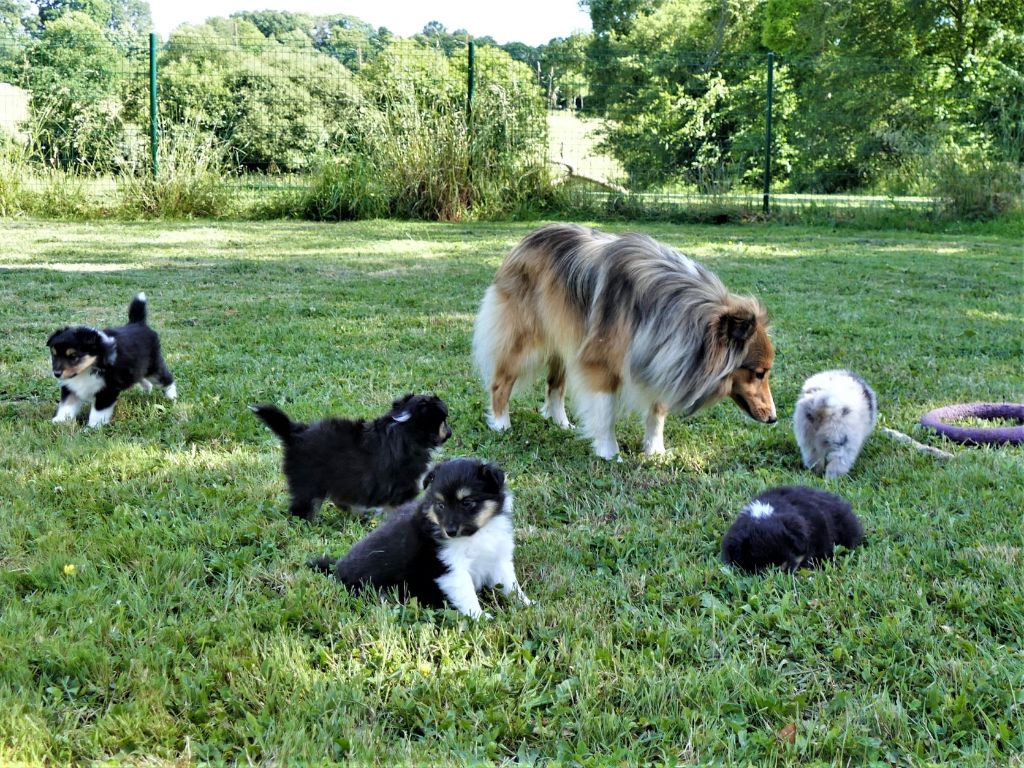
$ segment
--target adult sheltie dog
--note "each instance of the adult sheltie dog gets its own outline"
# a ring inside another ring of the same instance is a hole
[[[499,431],[510,427],[509,402],[515,383],[547,363],[547,397],[542,413],[563,428],[571,427],[565,411],[565,385],[573,391],[575,408],[597,455],[610,460],[618,454],[614,422],[620,404],[646,414],[644,453],[664,453],[663,426],[668,411],[689,415],[729,395],[752,419],[769,424],[778,420],[768,380],[775,352],[768,335],[766,310],[756,299],[730,294],[715,274],[671,248],[641,234],[614,235],[569,224],[552,224],[532,232],[508,255],[485,294],[475,325],[472,354],[490,394],[489,426]]]

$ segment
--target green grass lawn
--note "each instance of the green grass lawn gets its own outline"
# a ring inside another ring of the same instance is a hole
[[[484,395],[468,361],[476,304],[506,251],[531,224],[58,223],[0,221],[0,763],[273,763],[478,763],[805,765],[1018,765],[1024,752],[1024,449],[953,447],[915,427],[923,411],[956,401],[1020,401],[1024,392],[1024,255],[1017,239],[987,235],[924,235],[786,227],[643,227],[714,268],[733,290],[758,294],[770,309],[778,354],[773,379],[780,424],[760,426],[726,401],[686,422],[670,416],[662,459],[639,456],[640,423],[631,419],[620,431],[623,463],[595,460],[586,442],[558,430],[539,417],[540,385],[513,401],[511,432],[496,436],[484,426]],[[526,610],[496,594],[484,600],[496,619],[476,624],[457,614],[354,597],[303,566],[310,555],[342,552],[374,523],[327,505],[314,525],[288,519],[278,442],[245,408],[250,402],[276,401],[297,418],[379,414],[395,396],[410,391],[436,391],[450,403],[454,433],[444,455],[473,455],[501,462],[516,494],[519,578],[536,604]],[[58,397],[44,344],[48,334],[65,323],[121,324],[137,290],[145,290],[180,392],[177,404],[135,389],[119,401],[112,424],[98,432],[49,423]],[[845,494],[866,523],[867,545],[820,571],[747,577],[724,566],[717,556],[722,535],[749,496],[778,483],[806,483]],[[860,371],[880,395],[880,423],[957,454],[945,464],[876,433],[849,477],[829,482],[803,472],[788,420],[803,378],[834,365]]]

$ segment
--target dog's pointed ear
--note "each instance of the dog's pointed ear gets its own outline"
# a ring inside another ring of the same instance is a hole
[[[392,404],[392,410],[399,410],[409,403],[409,401],[413,399],[414,394],[407,394],[401,398],[395,400]]]
[[[66,331],[70,329],[69,325],[59,329],[53,333],[49,336],[46,342],[46,346],[51,347],[54,339]]]
[[[404,423],[410,420],[412,413],[406,410],[407,411],[402,411],[396,414],[392,415],[392,420],[397,423]]]
[[[505,475],[502,469],[495,464],[485,463],[480,465],[477,471],[480,479],[492,486],[494,490],[499,491],[504,487],[505,479]]]
[[[98,337],[104,350],[104,356],[107,363],[113,363],[117,355],[117,342],[115,338],[110,336],[102,331],[98,331]]]
[[[741,347],[751,338],[756,328],[757,318],[754,312],[748,308],[742,307],[733,307],[721,315],[718,320],[718,333],[721,339],[732,345]]]
[[[434,480],[436,473],[436,468],[432,468],[427,472],[422,481],[422,487],[424,490],[428,488]]]

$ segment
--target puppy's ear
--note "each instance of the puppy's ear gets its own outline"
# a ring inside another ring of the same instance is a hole
[[[410,411],[405,410],[400,412],[393,415],[392,416],[393,421],[397,423],[403,423],[409,421],[412,415]]]
[[[505,474],[501,468],[493,464],[486,463],[479,466],[478,471],[478,477],[486,484],[492,487],[495,491],[499,491],[504,487],[505,479]]]
[[[69,326],[65,326],[50,335],[46,342],[46,346],[51,347],[54,339],[61,334],[68,330],[69,330]]]
[[[718,333],[721,339],[734,346],[742,347],[753,334],[756,326],[756,316],[752,310],[741,307],[734,307],[720,316],[718,320]]]
[[[98,332],[98,337],[102,346],[105,360],[109,363],[113,363],[117,355],[117,344],[116,339],[101,331]]]
[[[398,410],[403,408],[414,396],[413,394],[407,394],[399,399],[393,400],[392,409],[394,410]]]
[[[435,477],[436,473],[436,469],[431,468],[424,477],[422,481],[422,487],[425,491],[432,483]]]

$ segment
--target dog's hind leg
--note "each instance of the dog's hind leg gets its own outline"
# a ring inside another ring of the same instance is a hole
[[[155,378],[158,384],[164,388],[164,392],[166,397],[171,400],[175,400],[177,396],[176,385],[175,381],[172,375],[163,360],[161,358]]]
[[[546,400],[541,412],[543,416],[550,419],[558,426],[564,429],[574,428],[566,415],[565,404],[566,370],[564,361],[557,354],[553,354],[549,357],[548,364],[547,391]]]
[[[497,431],[502,431],[511,427],[509,412],[509,403],[515,384],[521,373],[528,356],[527,343],[526,338],[518,337],[510,344],[508,352],[497,360],[493,377],[490,384],[491,408],[487,418],[488,426]]]
[[[663,433],[665,420],[667,413],[667,408],[663,403],[655,402],[650,407],[645,422],[645,435],[643,445],[644,453],[648,455],[659,455],[665,453],[664,438]]]

